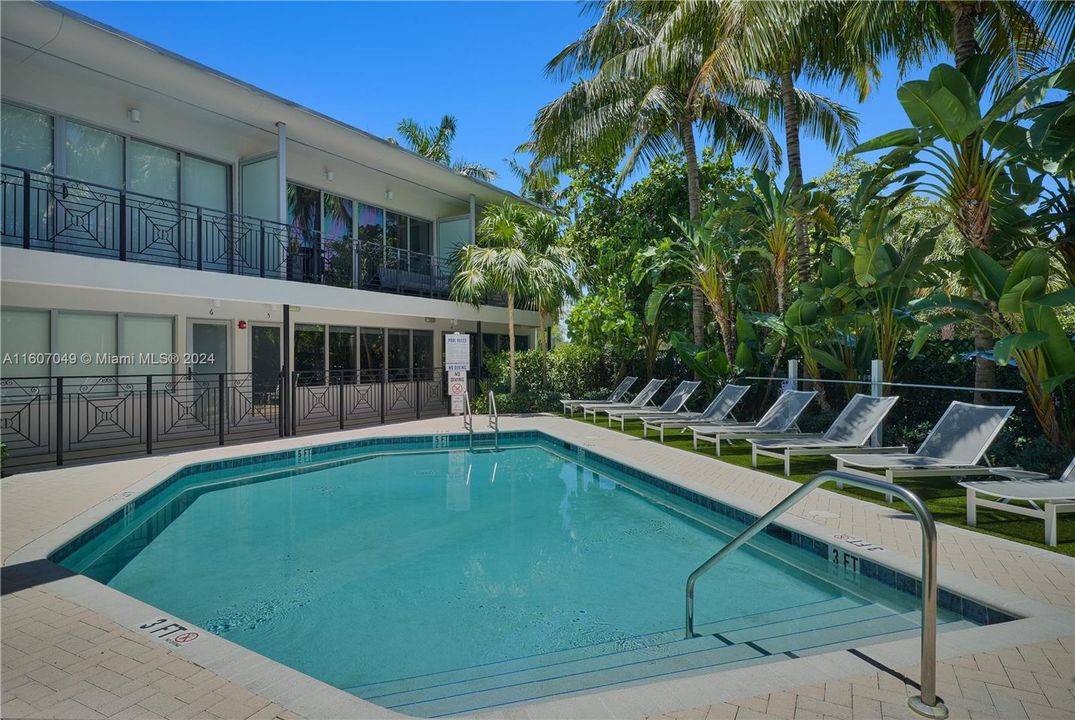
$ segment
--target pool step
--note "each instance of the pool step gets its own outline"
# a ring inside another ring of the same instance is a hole
[[[545,653],[424,675],[365,684],[346,688],[348,692],[367,698],[378,697],[414,689],[433,687],[474,679],[520,671],[536,667],[556,665],[564,662],[655,646],[683,639],[683,627],[663,631]],[[773,611],[757,613],[699,625],[696,630],[701,635],[711,635],[716,632],[762,627],[790,619],[841,611],[858,607],[862,603],[846,596]]]
[[[710,635],[689,640],[681,639],[658,646],[587,658],[440,686],[369,698],[373,702],[406,714],[421,717],[435,717],[465,713],[516,703],[548,698],[559,695],[603,688],[749,661],[760,661],[766,655],[745,644],[727,645]]]
[[[467,668],[350,688],[351,692],[377,704],[416,717],[435,717],[480,711],[498,707],[711,670],[761,662],[775,655],[787,654],[791,657],[849,647],[874,639],[889,639],[918,632],[919,612],[894,613],[888,609],[851,598],[841,597],[786,609],[730,619],[698,627],[701,637],[685,640],[680,629]],[[971,626],[964,621],[956,621],[948,627]],[[630,640],[643,646],[624,647]]]
[[[684,640],[681,628],[630,638],[444,672],[347,688],[351,692],[375,703],[410,715],[430,717],[468,712],[492,707],[710,669],[719,666],[760,661],[769,655],[768,650],[728,638],[779,636],[782,630],[796,626],[808,629],[831,624],[847,612],[858,622],[868,615],[886,612],[853,598],[839,597],[793,607],[732,618],[698,626],[699,638]]]

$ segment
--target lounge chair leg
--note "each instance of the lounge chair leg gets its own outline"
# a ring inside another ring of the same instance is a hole
[[[1055,547],[1057,544],[1057,519],[1056,504],[1047,502],[1045,505],[1045,541],[1048,546]]]
[[[715,451],[718,458],[721,454],[721,440],[719,435],[717,435],[715,443]]]
[[[785,452],[784,464],[784,468],[785,476],[790,476],[790,465],[791,457],[789,452]]]
[[[696,432],[693,437],[693,449],[696,450],[698,449],[698,437]]]
[[[660,428],[660,441],[663,445],[664,441],[664,425],[662,424]]]
[[[886,503],[892,503],[893,501],[893,495],[890,493],[885,493],[885,499]]]
[[[976,525],[976,491],[971,488],[966,488],[966,513],[967,525],[973,527]]]
[[[752,467],[757,468],[758,459],[756,445],[752,445]]]

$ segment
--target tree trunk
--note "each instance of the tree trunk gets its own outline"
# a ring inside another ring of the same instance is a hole
[[[976,30],[980,17],[980,2],[974,1],[970,2],[962,2],[950,5],[953,22],[953,52],[956,66],[960,67],[964,62],[980,52],[980,48],[976,39]]]
[[[980,2],[960,2],[950,6],[953,23],[953,52],[956,66],[961,67],[964,63],[978,54],[980,50],[976,37],[976,31],[980,18]],[[979,205],[977,201],[969,200],[959,209],[967,229],[961,228],[965,241],[985,253],[990,254],[992,228],[991,217],[985,218],[984,225],[976,215],[989,214],[988,205]],[[990,394],[982,392],[981,388],[994,388],[996,368],[994,361],[979,355],[975,360],[975,402],[982,403],[990,401]],[[986,353],[992,351],[995,343],[994,334],[988,330],[988,317],[977,317],[977,328],[974,337],[975,352]],[[965,153],[981,152],[977,149],[979,140],[975,134],[964,140],[963,149]],[[983,299],[975,292],[976,298]]]
[[[716,302],[710,305],[710,310],[714,315],[724,348],[726,358],[730,367],[734,368],[735,358],[735,352],[738,345],[735,326],[734,319],[730,318]],[[735,312],[735,303],[733,302],[729,313],[734,316]]]
[[[700,174],[694,135],[693,121],[687,120],[681,124],[682,140],[685,153],[689,211],[691,223],[698,222],[701,212],[701,201]],[[704,347],[705,343],[704,331],[705,327],[704,306],[704,298],[699,288],[695,285],[692,289],[692,310],[693,340],[694,344],[700,347]]]
[[[803,177],[799,137],[800,121],[792,74],[789,70],[781,74],[781,97],[785,122],[786,150],[789,174],[793,191],[797,193],[803,188]],[[809,282],[811,278],[809,242],[805,220],[798,219],[795,226],[796,239],[797,274],[800,282]]]
[[[656,358],[658,346],[658,341],[657,330],[655,326],[650,332],[647,338],[646,347],[646,372],[647,378],[651,378],[655,377],[656,369]]]
[[[507,294],[508,334],[509,338],[509,363],[510,393],[514,394],[516,391],[516,378],[515,345],[514,310],[514,293],[509,290]]]
[[[548,342],[548,336],[546,332],[546,313],[543,308],[539,308],[539,334],[540,339],[539,341],[543,347],[545,352],[549,352],[550,348]]]

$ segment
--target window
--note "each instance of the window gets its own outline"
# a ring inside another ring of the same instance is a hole
[[[299,374],[298,382],[303,385],[324,383],[325,359],[325,326],[297,324],[294,333],[295,345],[294,349],[295,357],[295,369]]]
[[[409,218],[409,248],[411,252],[409,259],[409,270],[427,275],[431,273],[432,268],[429,257],[432,251],[432,224],[427,221]]]
[[[361,382],[379,382],[382,378],[383,374],[385,354],[384,341],[384,331],[380,329],[362,329],[360,335],[360,376]]]
[[[365,242],[382,243],[384,239],[384,212],[381,208],[358,203],[356,219],[356,235],[359,240]]]
[[[3,163],[32,171],[51,172],[53,161],[53,122],[51,116],[8,104],[4,103],[0,105],[0,153],[3,157]]]
[[[171,317],[124,315],[120,317],[119,350],[120,354],[133,356],[134,362],[126,363],[118,369],[121,375],[136,374],[155,374],[171,372],[170,366],[151,362],[143,363],[144,356],[149,355],[158,357],[167,355],[173,352],[174,344],[174,323]]]
[[[399,381],[409,379],[411,374],[410,330],[388,329],[388,379]]]
[[[437,236],[437,253],[440,258],[447,259],[460,247],[470,242],[470,220],[468,215],[460,218],[439,221]]]
[[[322,226],[324,235],[322,252],[324,260],[323,275],[324,283],[338,287],[351,287],[353,274],[353,248],[352,235],[354,204],[352,200],[327,193],[323,193],[323,221]]]
[[[317,236],[321,228],[320,191],[295,184],[288,183],[287,188],[288,222],[293,231],[293,238],[297,240],[305,247],[311,247],[316,244]]]
[[[406,235],[407,231],[406,217],[393,212],[385,212],[385,242],[387,257],[386,264],[390,267],[406,266],[406,261],[403,253],[393,252],[394,249],[403,250],[407,249]]]
[[[432,253],[432,223],[414,218],[410,218],[409,223],[409,249],[413,252],[428,255]]]
[[[348,371],[354,371],[357,367],[357,333],[356,328],[331,326],[329,332],[329,370],[335,373],[338,378],[342,377],[345,382],[353,382],[353,373]]]
[[[113,314],[105,314],[61,311],[56,314],[57,329],[55,353],[81,355],[88,354],[89,363],[68,364],[59,363],[54,370],[56,375],[77,377],[107,375],[114,376],[117,372],[117,363],[109,362],[117,352],[117,316]]]
[[[64,124],[65,130],[64,142],[65,158],[65,175],[73,179],[106,186],[110,188],[122,188],[124,179],[124,138],[113,133],[68,121]]]
[[[50,375],[48,365],[41,365],[28,362],[24,354],[46,353],[50,352],[50,312],[43,310],[5,309],[0,314],[0,332],[3,338],[3,354],[2,375],[6,378],[44,377]]]
[[[53,122],[50,116],[4,103],[0,107],[0,156],[4,164],[32,171],[51,172],[53,167]],[[16,195],[8,194],[14,191],[5,187],[2,220],[5,233],[21,240],[24,233],[24,222],[21,204],[21,189]],[[31,191],[30,198],[31,209],[30,234],[33,239],[51,235],[47,229],[49,201],[41,192]]]
[[[177,201],[179,193],[179,156],[175,151],[140,141],[132,140],[129,147],[128,158],[128,178],[127,189],[134,192],[170,200]]]
[[[414,330],[412,336],[412,364],[415,379],[424,380],[431,380],[433,376],[434,358],[434,335],[432,331],[424,331]]]
[[[229,169],[227,165],[187,155],[182,159],[182,186],[183,202],[226,213],[229,206]]]
[[[278,220],[277,161],[274,156],[264,159],[244,164],[241,169],[241,191],[242,213],[251,217],[274,221]]]

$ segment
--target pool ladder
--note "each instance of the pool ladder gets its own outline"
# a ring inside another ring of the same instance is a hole
[[[488,394],[488,404],[489,410],[488,423],[488,427],[493,430],[494,450],[499,450],[499,417],[496,404],[496,400],[494,392],[491,389]],[[469,394],[464,392],[463,426],[469,433],[469,444],[471,451],[475,450],[474,416],[472,411]]]
[[[908,699],[908,706],[919,715],[940,720],[948,717],[948,711],[942,700],[936,695],[936,632],[938,589],[937,578],[937,537],[934,521],[929,511],[917,495],[896,484],[836,471],[824,471],[815,476],[793,492],[743,531],[691,573],[686,584],[686,635],[688,639],[698,637],[694,630],[694,591],[697,580],[727,556],[746,543],[808,494],[824,483],[831,481],[897,496],[910,507],[921,527],[923,546],[922,556],[921,671],[920,695]]]

